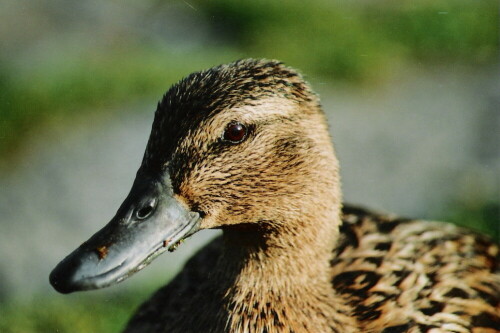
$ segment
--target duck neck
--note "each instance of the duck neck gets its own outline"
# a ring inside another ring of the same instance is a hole
[[[217,281],[230,281],[225,288],[224,294],[226,307],[230,320],[230,331],[244,331],[247,327],[251,333],[257,324],[257,331],[283,331],[279,328],[288,327],[295,332],[333,332],[337,331],[348,332],[353,320],[346,315],[347,311],[344,304],[336,295],[330,281],[330,262],[337,237],[340,220],[339,207],[338,203],[327,209],[320,209],[313,214],[302,214],[303,219],[282,221],[284,223],[260,223],[257,228],[253,225],[240,225],[224,230],[224,251],[219,263],[221,272],[225,273],[224,278]],[[280,225],[287,226],[280,229]]]
[[[286,221],[286,227],[282,228],[278,227],[272,222],[262,222],[257,225],[250,224],[246,225],[238,225],[224,230],[224,254],[222,259],[225,264],[238,266],[237,272],[251,271],[253,276],[264,283],[271,282],[276,279],[276,275],[280,275],[280,280],[292,285],[299,285],[303,282],[307,283],[324,281],[328,283],[330,263],[335,242],[338,236],[338,223],[332,220],[328,223],[317,218],[309,217],[310,222],[300,221]]]

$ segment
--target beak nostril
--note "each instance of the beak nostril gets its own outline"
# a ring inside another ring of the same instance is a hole
[[[136,218],[140,220],[146,219],[146,218],[150,216],[155,209],[156,207],[156,200],[151,200],[142,207],[136,211]]]

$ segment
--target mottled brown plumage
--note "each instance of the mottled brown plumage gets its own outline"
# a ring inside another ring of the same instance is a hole
[[[169,90],[159,105],[142,165],[142,170],[169,170],[176,198],[202,215],[201,228],[221,228],[224,235],[211,242],[189,261],[182,272],[141,307],[127,326],[126,332],[455,332],[497,332],[500,326],[500,248],[484,237],[448,224],[396,218],[346,206],[342,210],[338,165],[318,99],[295,71],[275,61],[244,60],[190,75]],[[233,120],[245,124],[250,132],[245,140],[237,144],[224,141],[222,135],[225,127]]]

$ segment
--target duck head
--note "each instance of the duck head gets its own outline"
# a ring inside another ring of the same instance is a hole
[[[143,159],[130,193],[109,223],[58,264],[50,276],[50,282],[56,290],[63,293],[100,288],[119,282],[141,269],[163,252],[176,246],[180,241],[201,229],[219,228],[229,230],[241,228],[245,230],[257,229],[272,233],[288,230],[294,233],[302,225],[290,222],[319,210],[327,215],[338,215],[340,204],[338,167],[328,133],[327,126],[316,95],[295,71],[276,61],[248,59],[191,74],[170,88],[158,105],[150,136]]]

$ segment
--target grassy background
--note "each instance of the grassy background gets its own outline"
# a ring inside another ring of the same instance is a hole
[[[498,60],[498,30],[492,27],[498,27],[498,3],[491,1],[478,2],[466,1],[377,1],[373,2],[357,1],[334,1],[322,0],[312,1],[305,5],[303,1],[296,0],[288,1],[285,9],[281,3],[262,0],[246,1],[217,0],[219,1],[196,1],[207,16],[216,18],[214,25],[231,43],[247,54],[258,56],[262,54],[288,62],[308,73],[315,73],[325,78],[358,82],[366,79],[379,80],[386,68],[398,63],[418,62],[433,63],[461,63],[471,65],[490,64]]]
[[[137,305],[137,299],[145,295],[136,291],[127,294],[104,296],[97,294],[85,294],[73,299],[68,307],[68,300],[60,298],[52,298],[45,296],[39,296],[28,302],[18,302],[5,305],[0,307],[2,315],[0,322],[0,331],[7,333],[46,332],[117,332],[124,327],[126,321]]]
[[[84,333],[95,332],[118,332],[123,329],[131,315],[143,301],[158,288],[162,281],[153,281],[149,284],[126,291],[112,292],[114,290],[71,294],[64,297],[49,297],[43,294],[33,296],[30,300],[12,302],[0,305],[0,332],[4,333],[53,332],[80,332]]]
[[[119,105],[141,97],[161,95],[169,85],[187,73],[237,58],[252,57],[263,57],[279,59],[310,74],[328,81],[344,81],[355,85],[383,80],[395,69],[413,64],[437,64],[473,66],[490,65],[498,61],[499,37],[498,1],[488,0],[479,2],[459,0],[380,2],[355,2],[319,0],[308,2],[307,6],[299,0],[288,1],[286,8],[280,3],[261,0],[251,1],[216,0],[212,1],[193,1],[192,5],[208,23],[212,33],[217,39],[215,45],[207,45],[182,53],[174,53],[168,46],[140,39],[128,41],[126,45],[116,43],[106,48],[82,50],[77,57],[67,54],[64,44],[53,46],[61,49],[52,57],[36,59],[36,65],[18,64],[16,58],[0,57],[0,110],[2,117],[0,124],[0,154],[7,158],[16,153],[28,133],[53,117],[70,117],[75,112],[89,112],[97,106]]]
[[[96,109],[106,109],[149,96],[160,96],[168,86],[187,73],[238,58],[253,57],[276,58],[326,81],[343,82],[350,85],[376,85],[393,72],[406,66],[462,66],[474,69],[498,63],[499,39],[498,0],[477,1],[445,0],[431,1],[341,1],[317,0],[308,2],[292,0],[286,4],[261,0],[232,1],[228,0],[203,1],[197,0],[188,2],[198,18],[206,21],[212,39],[193,48],[175,53],[171,47],[149,40],[133,37],[124,44],[117,43],[104,48],[83,50],[76,56],[69,56],[64,42],[54,44],[54,57],[41,57],[29,65],[9,55],[0,54],[0,153],[3,167],[10,168],[15,164],[15,156],[23,153],[24,139],[53,119],[68,121],[77,113],[92,113]],[[155,289],[153,284],[124,294],[94,293],[73,295],[68,308],[68,300],[41,295],[13,302],[0,302],[0,332],[116,332],[123,326],[133,309]],[[498,226],[490,221],[500,221],[498,200],[493,199],[480,202],[459,202],[441,218],[462,223],[499,239]]]

